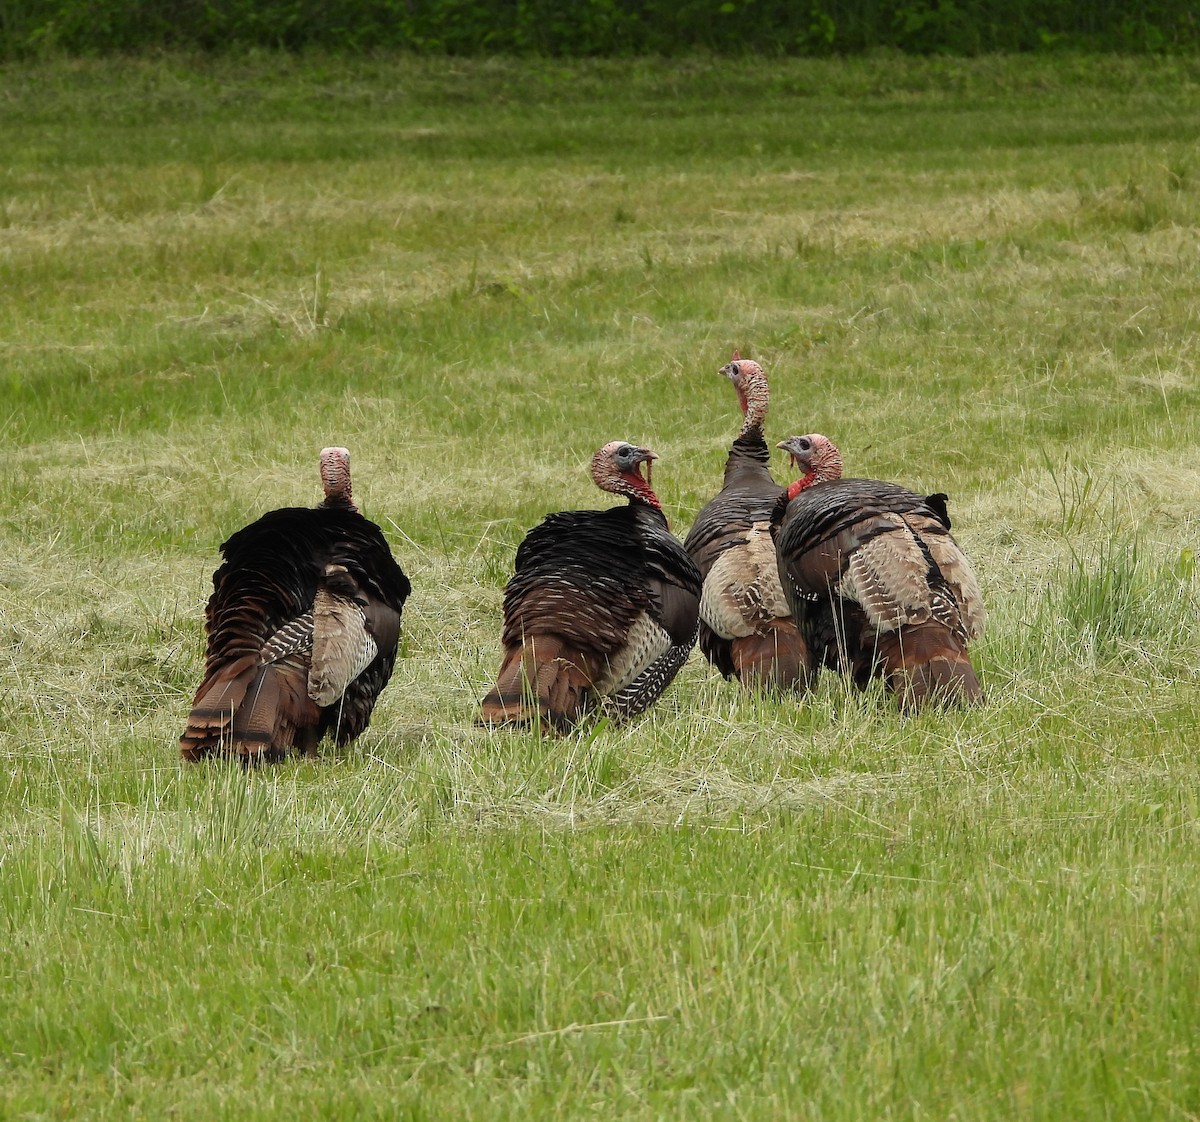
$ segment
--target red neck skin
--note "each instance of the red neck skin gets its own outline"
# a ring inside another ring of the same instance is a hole
[[[618,492],[627,495],[631,502],[642,502],[662,512],[661,503],[656,494],[646,481],[635,473],[619,475],[623,485]]]
[[[810,472],[805,475],[795,480],[788,486],[787,493],[789,501],[797,497],[800,493],[818,482],[815,472]]]
[[[803,491],[817,484],[836,480],[841,477],[841,461],[839,457],[835,462],[815,465],[808,472],[791,483],[787,490],[789,501],[795,498]]]

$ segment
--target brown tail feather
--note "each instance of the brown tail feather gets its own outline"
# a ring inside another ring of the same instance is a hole
[[[257,656],[246,655],[218,669],[201,684],[194,699],[193,713],[215,714],[226,713],[240,705],[248,686],[253,679],[259,665]]]
[[[881,670],[903,711],[916,712],[928,704],[972,704],[982,700],[982,690],[963,643],[943,626],[931,623],[902,629],[881,636],[877,652]]]
[[[525,724],[536,718],[536,707],[532,702],[523,669],[522,647],[516,646],[507,651],[494,687],[482,700],[479,723],[492,725],[497,724]]]
[[[180,739],[181,755],[188,760],[198,760],[211,751],[229,742],[234,718],[257,671],[257,657],[250,655],[239,659],[219,669],[202,683],[197,692],[185,730]]]
[[[212,752],[227,752],[247,756],[281,756],[292,747],[297,727],[316,726],[320,716],[317,706],[306,696],[306,670],[283,661],[261,667],[254,656],[246,656],[221,669],[201,686],[180,742],[181,754],[187,760],[197,760]]]
[[[807,688],[811,671],[811,662],[807,647],[794,621],[788,617],[769,621],[761,633],[733,639],[730,645],[731,657],[738,679],[745,686],[754,688],[803,689]]]
[[[234,719],[234,731],[240,747],[244,745],[243,751],[254,749],[263,750],[270,746],[275,738],[280,706],[280,685],[273,666],[268,665],[262,669],[246,693],[246,698]]]
[[[544,721],[560,731],[571,727],[593,704],[592,676],[586,670],[586,658],[555,637],[540,637],[507,650],[495,687],[482,699],[479,723],[489,725],[539,725]]]

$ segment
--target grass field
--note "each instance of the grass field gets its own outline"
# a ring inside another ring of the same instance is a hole
[[[1200,648],[1194,556],[1200,519],[1200,60],[1040,59],[563,63],[171,57],[143,62],[56,62],[0,68],[0,423],[9,465],[0,477],[0,938],[0,1116],[15,1118],[439,1118],[1184,1119],[1200,1115],[1200,752]],[[648,443],[662,456],[653,478],[678,533],[715,489],[739,418],[730,385],[715,373],[734,347],[761,360],[773,379],[772,437],[822,430],[840,442],[849,471],[950,493],[956,532],[978,568],[992,618],[974,656],[990,700],[984,709],[901,718],[883,694],[855,695],[828,677],[805,702],[744,696],[695,657],[645,719],[552,740],[473,728],[473,708],[497,666],[501,592],[519,539],[547,510],[604,505],[585,472],[593,449],[613,437]],[[413,582],[402,660],[368,733],[347,751],[259,771],[179,764],[176,743],[202,665],[202,610],[221,540],[266,509],[318,501],[317,450],[334,442],[352,448],[358,501],[382,525]]]

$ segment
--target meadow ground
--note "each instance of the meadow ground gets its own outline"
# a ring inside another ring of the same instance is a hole
[[[1200,61],[1108,58],[565,63],[170,57],[144,61],[49,62],[0,68],[0,669],[0,1073],[0,1116],[18,1118],[1189,1118],[1200,1112],[1199,632],[1197,622]],[[603,505],[585,473],[590,452],[611,437],[649,443],[661,456],[654,481],[679,532],[716,488],[738,417],[729,384],[715,373],[736,346],[773,375],[772,435],[824,430],[841,443],[849,471],[950,493],[957,534],[978,567],[992,619],[976,651],[987,707],[904,719],[878,691],[857,697],[829,678],[804,702],[743,696],[695,657],[646,719],[551,740],[473,728],[473,709],[496,667],[501,593],[517,542],[547,510]],[[382,525],[413,582],[402,660],[368,733],[347,751],[254,772],[178,763],[176,741],[201,669],[203,605],[222,538],[269,507],[317,501],[316,451],[333,442],[352,448],[359,502]]]

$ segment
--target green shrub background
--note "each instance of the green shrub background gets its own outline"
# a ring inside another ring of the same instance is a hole
[[[812,55],[857,53],[884,48],[916,53],[975,54],[1064,48],[1132,52],[1194,48],[1199,40],[1197,6],[1192,0],[1166,0],[1134,4],[1111,0],[769,0],[441,0],[87,0],[8,0],[0,6],[0,52],[9,59],[44,52],[107,53],[183,47],[209,50],[261,48],[364,50],[380,48],[462,55],[519,54],[572,57],[655,54],[669,56],[699,51]]]

